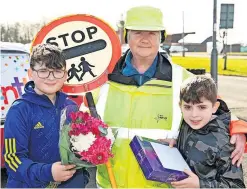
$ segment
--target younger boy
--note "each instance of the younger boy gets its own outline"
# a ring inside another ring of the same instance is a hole
[[[204,76],[196,76],[186,80],[181,87],[180,94],[180,105],[183,116],[183,121],[177,143],[177,146],[181,153],[193,172],[186,170],[185,171],[189,176],[188,178],[181,181],[171,183],[173,187],[178,188],[245,188],[242,169],[234,165],[232,165],[230,156],[234,148],[230,143],[230,137],[228,128],[230,119],[230,113],[226,105],[223,101],[217,101],[217,90],[215,82],[211,78]]]
[[[30,69],[28,73],[31,80],[25,86],[25,92],[20,99],[15,101],[9,110],[7,115],[4,129],[5,143],[4,153],[5,163],[8,173],[7,188],[33,188],[50,187],[73,188],[84,188],[88,181],[88,174],[86,170],[73,171],[74,165],[62,165],[60,161],[59,146],[60,114],[61,110],[67,105],[76,104],[68,98],[66,94],[59,92],[67,78],[66,65],[65,58],[61,50],[56,46],[48,44],[43,44],[35,47],[32,52],[30,62]]]

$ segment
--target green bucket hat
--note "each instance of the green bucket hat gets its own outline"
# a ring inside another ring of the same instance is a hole
[[[130,30],[134,30],[153,31],[160,31],[165,30],[165,28],[163,24],[163,15],[160,9],[149,6],[140,6],[132,8],[131,9],[127,11],[125,23],[125,28]]]

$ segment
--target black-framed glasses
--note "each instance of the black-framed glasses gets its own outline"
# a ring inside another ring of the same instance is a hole
[[[52,72],[54,78],[59,79],[63,78],[66,72],[66,70],[55,70],[51,71],[46,69],[35,70],[37,69],[32,68],[33,71],[36,71],[39,78],[44,79],[48,78]]]

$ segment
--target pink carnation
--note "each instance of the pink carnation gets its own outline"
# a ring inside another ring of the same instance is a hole
[[[111,152],[111,140],[102,135],[99,129],[99,127],[106,128],[107,130],[108,126],[105,123],[100,120],[97,119],[92,117],[87,113],[85,113],[80,111],[78,112],[73,112],[69,115],[72,121],[71,125],[71,129],[69,132],[69,136],[78,136],[81,134],[86,135],[90,132],[94,135],[96,139],[93,143],[88,149],[81,152],[79,150],[78,154],[82,157],[79,159],[87,161],[95,165],[102,164],[103,164],[107,162],[109,158],[113,157],[113,155]]]

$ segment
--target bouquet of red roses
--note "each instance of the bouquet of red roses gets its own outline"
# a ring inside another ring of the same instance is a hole
[[[98,119],[91,116],[89,113],[80,111],[78,110],[77,106],[71,105],[62,110],[60,128],[60,145],[59,143],[60,150],[61,160],[63,164],[75,164],[77,168],[89,167],[93,167],[100,164],[104,164],[108,162],[108,159],[113,157],[113,154],[111,152],[111,147],[114,141],[114,137],[111,129],[105,123]]]

